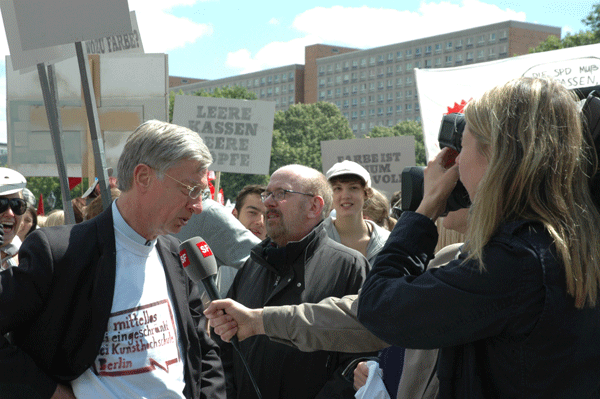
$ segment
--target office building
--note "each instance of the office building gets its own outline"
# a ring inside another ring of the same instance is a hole
[[[376,126],[393,126],[402,121],[411,120],[420,121],[419,104],[414,75],[414,68],[443,68],[460,66],[496,60],[517,55],[527,54],[529,50],[545,40],[551,35],[561,37],[561,28],[515,21],[507,21],[479,27],[365,50],[318,44],[305,47],[305,65],[292,65],[220,79],[179,86],[187,94],[202,90],[211,91],[218,87],[240,85],[255,93],[260,100],[276,101],[276,110],[286,110],[291,104],[325,101],[335,104],[349,121],[351,129],[357,137],[362,137]]]

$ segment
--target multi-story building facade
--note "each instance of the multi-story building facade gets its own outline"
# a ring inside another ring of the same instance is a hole
[[[221,79],[180,86],[185,93],[192,93],[202,89],[210,91],[218,87],[240,85],[256,93],[259,99],[276,101],[276,110],[286,110],[291,104],[324,101],[334,103],[349,121],[352,131],[360,138],[376,126],[393,126],[402,121],[411,120],[420,121],[419,103],[414,73],[414,68],[447,68],[495,60],[524,54],[552,35],[561,37],[561,28],[514,21],[508,21],[475,28],[364,50],[324,45],[313,45],[305,48],[305,65],[293,65]]]
[[[295,64],[287,66],[210,81],[206,81],[179,86],[176,88],[182,90],[184,94],[192,94],[201,90],[211,92],[218,88],[226,87],[241,86],[256,94],[258,99],[269,101],[274,101],[276,104],[276,111],[281,110],[286,110],[291,104],[304,103],[304,65]]]

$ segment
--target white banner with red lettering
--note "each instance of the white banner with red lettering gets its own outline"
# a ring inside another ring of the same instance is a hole
[[[600,44],[590,45],[526,55],[488,62],[453,68],[435,69],[416,69],[415,73],[422,120],[427,158],[432,159],[440,150],[437,139],[440,125],[443,115],[459,109],[461,104],[480,95],[487,90],[515,78],[524,76],[533,77],[551,77],[557,79],[570,89],[581,89],[600,85]]]

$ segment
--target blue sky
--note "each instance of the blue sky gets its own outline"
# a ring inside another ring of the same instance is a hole
[[[286,3],[279,1],[247,2],[182,0],[172,2],[175,6],[165,11],[178,18],[187,19],[198,26],[196,34],[205,27],[205,33],[196,37],[195,41],[168,50],[170,74],[209,79],[214,79],[272,67],[304,62],[304,45],[322,43],[361,48],[370,48],[511,19],[562,27],[564,32],[578,32],[586,27],[580,21],[589,14],[595,1],[588,0],[556,1],[552,0],[538,1],[481,1],[477,0],[447,1],[370,1],[367,7],[364,2],[349,0],[340,2],[310,0]],[[130,7],[140,14],[138,18],[143,20],[147,2],[130,1]],[[146,34],[142,21],[140,28],[143,38]]]
[[[129,8],[136,11],[140,31],[145,51],[169,54],[169,71],[171,75],[210,79],[216,79],[296,63],[304,64],[304,46],[322,43],[365,49],[469,28],[512,19],[561,27],[564,34],[585,29],[581,21],[600,0],[542,1],[485,0],[417,1],[370,0],[368,5],[364,2],[347,0],[342,3],[325,0],[308,0],[284,3],[280,1],[169,0],[129,0]],[[6,142],[6,123],[5,102],[6,90],[4,56],[9,53],[5,38],[0,40],[0,104],[0,142]],[[0,35],[5,36],[2,28]]]

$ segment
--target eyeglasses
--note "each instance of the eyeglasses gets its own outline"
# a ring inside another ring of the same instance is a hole
[[[314,197],[316,195],[307,193],[284,189],[279,189],[272,192],[267,191],[263,192],[262,192],[260,196],[262,201],[264,202],[272,195],[274,200],[276,201],[280,201],[284,199],[285,199],[286,192],[287,193],[295,193],[308,196]]]
[[[2,197],[0,200],[0,213],[4,212],[10,207],[15,215],[22,215],[26,212],[27,208],[27,203],[24,199],[18,198],[10,198]]]
[[[187,188],[190,192],[188,194],[190,198],[195,199],[199,197],[201,193],[202,195],[201,200],[205,200],[209,198],[211,194],[210,195],[210,191],[206,190],[205,192],[205,189],[202,185],[190,186],[172,177],[165,173],[163,174],[168,177]]]

